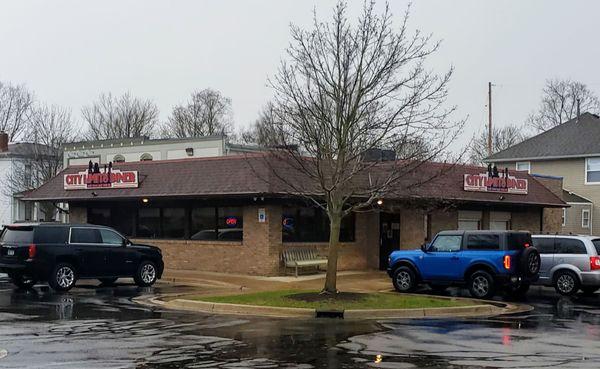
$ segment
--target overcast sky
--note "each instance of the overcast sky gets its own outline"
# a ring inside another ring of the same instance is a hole
[[[321,18],[330,16],[335,0],[241,0],[151,1],[147,0],[59,1],[0,0],[0,80],[24,84],[35,93],[39,100],[70,107],[78,121],[81,107],[95,100],[100,92],[123,93],[129,91],[134,95],[155,100],[161,111],[161,119],[166,120],[173,105],[186,101],[192,91],[209,87],[219,90],[232,99],[235,123],[238,127],[252,122],[271,94],[265,82],[275,71],[288,43],[290,23],[309,27],[314,7]],[[480,1],[419,0],[414,2],[409,27],[426,32],[443,41],[440,51],[429,63],[431,68],[441,73],[454,65],[455,71],[450,87],[450,103],[458,106],[457,118],[468,116],[468,125],[460,142],[466,143],[475,132],[482,130],[487,118],[486,105],[488,80],[494,83],[494,122],[499,125],[522,122],[538,106],[540,93],[546,79],[551,77],[570,78],[586,83],[596,94],[600,89],[598,31],[599,1]],[[399,23],[408,1],[392,0],[392,9]],[[350,0],[351,11],[356,14],[363,3]]]

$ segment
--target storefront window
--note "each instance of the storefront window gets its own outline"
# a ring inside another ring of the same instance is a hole
[[[217,229],[218,229],[217,239],[222,240],[242,240],[243,228],[243,215],[242,208],[236,207],[222,207],[218,209]]]
[[[325,212],[319,208],[309,207],[284,207],[282,219],[282,238],[283,242],[329,242],[329,221]],[[342,220],[340,232],[340,242],[353,242],[355,235],[355,216],[352,214]]]
[[[212,208],[196,208],[192,209],[191,214],[191,232],[190,232],[192,240],[216,240],[217,236],[216,229],[215,230],[216,212],[215,214],[216,209],[211,207]]]
[[[167,238],[172,239],[183,238],[185,234],[185,221],[186,217],[184,208],[163,208],[162,221],[162,238]]]
[[[110,226],[111,224],[111,210],[108,208],[91,208],[88,212],[88,223],[92,224]]]
[[[137,237],[150,238],[155,238],[160,236],[160,208],[141,208],[138,212]]]

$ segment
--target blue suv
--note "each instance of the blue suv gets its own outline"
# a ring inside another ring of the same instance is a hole
[[[442,290],[451,285],[466,286],[474,298],[491,298],[499,287],[505,287],[510,294],[525,294],[531,283],[537,280],[540,267],[540,255],[533,245],[530,233],[517,231],[442,231],[429,243],[422,246],[421,250],[400,250],[392,252],[389,257],[388,273],[392,279],[395,289],[400,292],[412,292],[420,283],[425,283],[435,290]]]

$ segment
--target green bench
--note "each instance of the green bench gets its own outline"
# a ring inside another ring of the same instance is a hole
[[[298,269],[303,268],[316,267],[318,272],[320,265],[327,265],[327,259],[319,255],[317,250],[313,248],[294,248],[290,249],[286,249],[283,251],[282,258],[286,272],[288,268],[295,268],[295,276],[298,277]]]

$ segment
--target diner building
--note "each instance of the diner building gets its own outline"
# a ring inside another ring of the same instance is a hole
[[[280,256],[286,248],[316,248],[325,254],[329,235],[328,220],[325,213],[275,179],[290,176],[291,181],[303,181],[281,165],[275,177],[272,172],[273,167],[266,165],[269,153],[252,153],[244,155],[222,156],[153,161],[138,161],[68,166],[53,179],[25,196],[24,201],[68,203],[70,222],[83,222],[112,226],[135,241],[160,246],[167,268],[263,275],[278,275],[284,272]],[[382,269],[390,252],[395,249],[416,248],[442,230],[455,229],[512,229],[536,232],[555,232],[560,229],[562,208],[568,206],[561,200],[562,184],[560,179],[533,176],[525,172],[511,172],[476,166],[427,163],[406,178],[406,182],[417,183],[418,178],[436,177],[417,186],[402,186],[379,199],[371,208],[352,214],[344,219],[341,229],[339,270]]]

